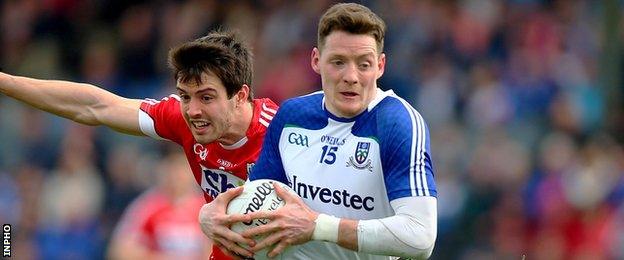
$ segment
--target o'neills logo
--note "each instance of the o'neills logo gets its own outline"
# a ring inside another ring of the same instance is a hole
[[[208,151],[202,144],[196,143],[193,147],[194,152],[199,156],[202,161],[206,159],[208,152]]]
[[[266,210],[272,211],[278,209],[283,203],[283,199],[276,195],[274,200],[273,198],[269,201],[267,201],[267,197],[273,192],[274,188],[272,185],[272,182],[266,182],[256,187],[256,188],[250,202],[245,210],[244,214],[255,212],[261,209],[265,203],[270,203],[268,208]],[[248,226],[253,224],[256,226],[263,225],[268,223],[268,219],[256,219],[251,221],[242,223]],[[254,220],[260,223],[256,223],[254,224]]]

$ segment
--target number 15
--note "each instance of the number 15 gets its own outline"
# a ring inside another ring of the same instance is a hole
[[[335,151],[336,152],[338,148],[339,147],[333,146],[329,146],[327,145],[322,147],[322,154],[320,159],[319,162],[320,163],[332,164],[335,163],[336,157]]]

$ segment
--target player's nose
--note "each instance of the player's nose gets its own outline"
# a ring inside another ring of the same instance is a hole
[[[192,98],[191,99],[188,104],[187,108],[187,112],[189,116],[189,117],[194,118],[201,117],[201,102],[198,101]]]
[[[357,66],[353,65],[349,65],[345,70],[342,76],[342,79],[345,83],[349,85],[353,85],[357,83],[358,82],[358,78],[357,76],[358,72],[357,70]]]

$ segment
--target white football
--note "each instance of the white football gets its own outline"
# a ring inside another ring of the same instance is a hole
[[[247,182],[243,185],[244,189],[241,194],[229,202],[226,213],[229,215],[234,214],[246,214],[258,211],[270,211],[278,209],[285,205],[285,201],[277,195],[272,183],[274,182],[278,183],[281,187],[289,191],[293,194],[296,194],[290,187],[285,184],[276,181],[265,179],[256,180]],[[270,220],[266,219],[256,219],[250,222],[237,222],[230,227],[232,231],[239,233],[251,228],[267,224]],[[256,259],[265,257],[269,250],[265,249],[255,254]],[[254,240],[259,241],[265,237],[258,236]]]

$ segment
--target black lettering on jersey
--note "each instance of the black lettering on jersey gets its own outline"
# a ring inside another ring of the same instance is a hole
[[[352,194],[345,190],[334,190],[324,187],[319,187],[301,182],[297,182],[297,176],[293,175],[293,180],[290,186],[299,196],[305,199],[317,200],[327,204],[331,203],[335,205],[341,205],[347,208],[352,208],[358,210],[374,211],[374,197],[367,196],[363,197],[357,194]]]
[[[211,197],[216,198],[218,194],[222,193],[228,190],[228,189],[235,188],[234,184],[228,183],[228,178],[226,174],[220,173],[215,172],[208,169],[203,169],[204,177],[208,186],[209,187],[203,187],[205,192]]]

